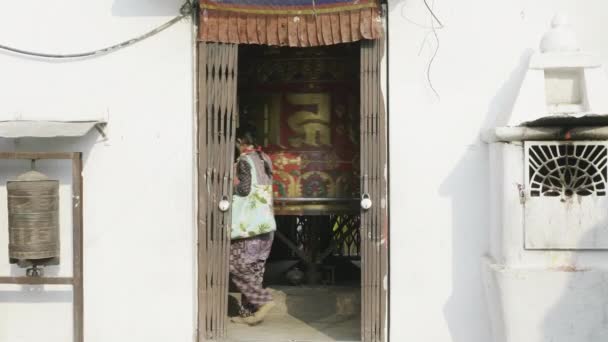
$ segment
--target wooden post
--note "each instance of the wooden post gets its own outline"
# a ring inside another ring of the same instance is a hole
[[[84,257],[83,252],[83,188],[82,165],[82,153],[74,153],[72,161],[72,193],[73,209],[72,213],[73,219],[73,275],[74,279],[73,292],[74,341],[79,342],[84,342],[84,296],[83,261]]]

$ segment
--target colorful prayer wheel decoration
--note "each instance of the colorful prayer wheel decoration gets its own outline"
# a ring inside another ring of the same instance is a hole
[[[347,44],[325,49],[300,49],[257,47],[248,49],[247,64],[240,67],[240,123],[256,127],[259,143],[272,159],[275,173],[274,180],[274,199],[324,199],[315,204],[320,211],[332,211],[338,202],[331,199],[342,200],[340,206],[344,206],[344,199],[359,198],[359,132],[360,128],[359,111],[359,68],[358,55],[358,44]]]
[[[23,267],[54,263],[58,262],[60,253],[59,214],[59,181],[50,179],[45,175],[36,171],[30,171],[18,176],[16,180],[7,182],[9,230],[9,257],[11,263],[16,263]]]

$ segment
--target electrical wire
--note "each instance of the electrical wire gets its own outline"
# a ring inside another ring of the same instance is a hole
[[[41,58],[54,59],[71,59],[93,57],[107,54],[124,48],[137,43],[153,36],[167,29],[191,14],[192,12],[192,4],[188,1],[180,8],[180,14],[167,22],[148,32],[132,39],[104,48],[86,52],[65,54],[44,53],[25,50],[0,44],[0,50],[3,50],[18,54]]]
[[[439,100],[441,100],[440,96],[436,89],[435,88],[432,82],[430,74],[431,74],[431,69],[439,50],[440,44],[440,43],[437,31],[433,26],[432,32],[435,38],[436,42],[436,46],[432,56],[431,57],[428,64],[427,69],[427,78],[429,85],[429,86]]]
[[[434,12],[432,8],[428,3],[427,0],[423,0],[426,7],[432,16],[435,21],[440,25],[439,28],[443,28],[444,26],[442,22],[439,19]]]
[[[439,51],[440,43],[439,37],[437,31],[437,27],[435,26],[435,22],[439,23],[439,27],[441,30],[444,26],[442,22],[439,19],[434,12],[432,8],[427,1],[428,0],[423,0],[426,7],[432,17],[431,25],[431,29],[436,41],[436,46],[432,56],[431,57],[427,66],[427,80],[431,89],[439,100],[441,99],[439,94],[435,88],[432,82],[431,77],[431,72],[432,66]]]

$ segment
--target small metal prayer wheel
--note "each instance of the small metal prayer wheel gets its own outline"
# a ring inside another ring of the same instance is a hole
[[[40,265],[57,264],[59,260],[60,250],[59,225],[59,181],[50,179],[45,175],[36,171],[30,171],[18,176],[17,180],[7,182],[9,225],[9,253],[10,263],[16,263],[22,267],[26,267]]]

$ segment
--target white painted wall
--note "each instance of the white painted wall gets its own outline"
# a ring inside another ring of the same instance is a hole
[[[389,1],[390,62],[391,206],[391,336],[394,341],[485,342],[491,340],[480,273],[481,256],[488,250],[489,207],[487,147],[479,141],[479,131],[492,125],[499,115],[510,112],[531,50],[535,49],[555,10],[568,12],[582,47],[608,56],[607,23],[603,20],[608,4],[600,0],[582,2],[546,0],[530,1],[436,0],[433,5],[446,27],[438,31],[441,46],[430,75],[442,99],[435,98],[426,81],[426,69],[437,42],[428,28],[431,19],[421,0]],[[192,68],[191,23],[185,21],[151,39],[111,55],[80,61],[48,62],[0,52],[0,119],[109,117],[109,140],[103,141],[94,133],[82,139],[38,140],[24,139],[16,143],[0,140],[1,150],[80,150],[85,152],[85,265],[86,341],[192,341],[195,324],[195,286],[193,200]],[[41,51],[68,52],[96,49],[139,34],[173,17],[182,2],[175,0],[101,0],[85,2],[76,0],[34,1],[0,3],[0,43]],[[0,294],[0,341],[70,341],[70,291],[21,287],[2,287]],[[24,163],[0,162],[0,201],[5,201],[4,181],[20,172]],[[68,170],[65,164],[48,163],[42,170],[63,180],[62,194],[69,193]],[[6,228],[0,220],[0,255],[6,255]],[[57,274],[70,274],[68,249]],[[16,273],[0,258],[0,273]],[[6,202],[0,202],[0,215],[4,209]]]
[[[600,34],[608,29],[604,17],[608,4],[600,0],[579,2],[562,0],[514,1],[460,0],[428,0],[446,27],[437,31],[440,48],[430,73],[434,85],[442,98],[437,99],[428,85],[426,71],[437,42],[430,29],[431,18],[422,0],[389,1],[389,35],[391,222],[391,337],[393,341],[490,342],[490,326],[481,277],[481,258],[489,249],[490,206],[488,148],[479,138],[481,130],[493,126],[512,110],[532,49],[536,49],[542,35],[547,29],[554,13],[560,11],[567,13],[583,49],[601,53],[604,64],[608,61],[608,36]],[[559,312],[547,312],[549,318]]]
[[[107,142],[94,132],[81,139],[0,141],[2,151],[84,151],[85,255],[85,335],[87,342],[130,341],[192,341],[195,329],[195,289],[193,135],[193,101],[192,22],[185,20],[156,36],[129,48],[98,58],[60,62],[36,59],[0,52],[0,119],[76,119],[109,117]],[[63,0],[54,1],[30,0],[0,2],[0,43],[34,51],[65,53],[87,51],[107,46],[139,35],[167,21],[178,14],[182,0]],[[48,341],[59,342],[71,341],[71,292],[70,288],[3,286],[0,290],[0,342]],[[41,170],[62,181],[62,265],[50,273],[61,275],[70,275],[70,167],[68,163],[40,163]],[[25,170],[26,163],[0,161],[0,217],[6,217],[5,181]],[[8,266],[6,222],[0,219],[0,274],[7,275],[22,272]]]

